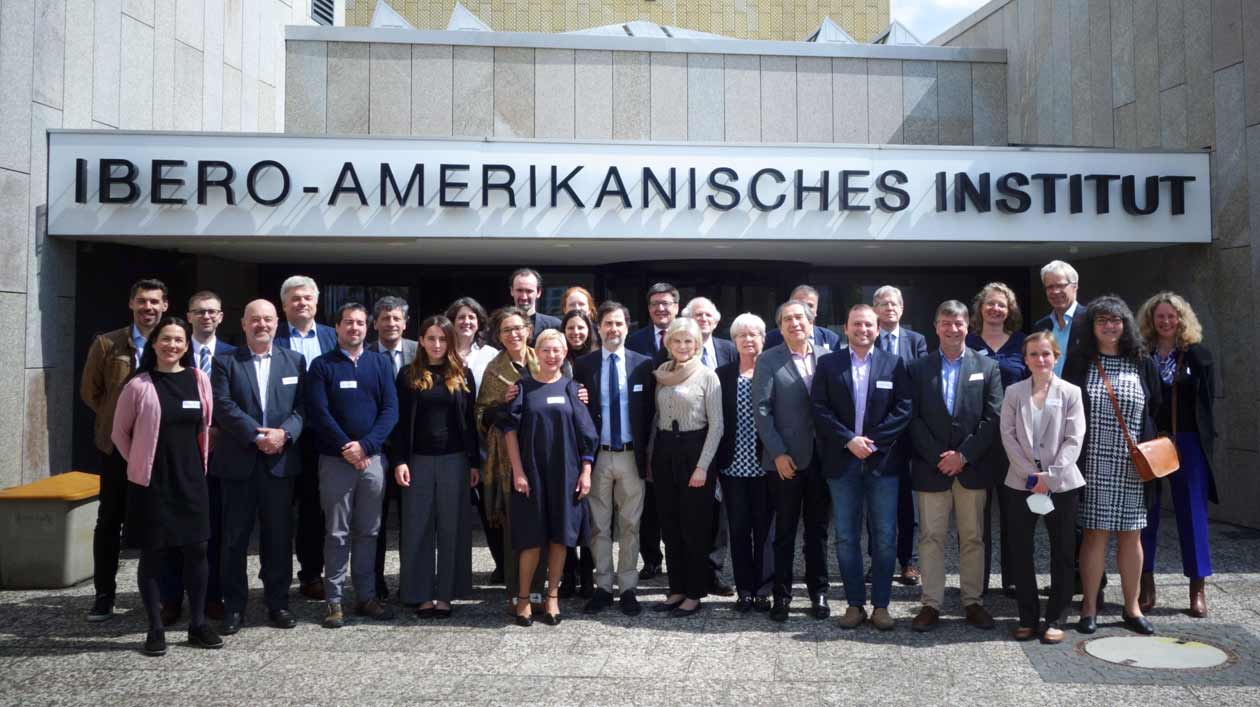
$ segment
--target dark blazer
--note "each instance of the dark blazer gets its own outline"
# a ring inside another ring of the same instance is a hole
[[[648,452],[652,421],[655,411],[655,378],[653,371],[655,367],[651,357],[623,348],[627,378],[627,390],[630,418],[630,430],[634,445],[635,460],[641,477],[646,477],[648,469]],[[598,436],[602,437],[602,415],[601,382],[603,378],[603,350],[599,349],[579,357],[574,365],[574,380],[588,390],[588,410]]]
[[[1211,466],[1212,451],[1217,435],[1213,409],[1214,397],[1214,364],[1210,351],[1203,344],[1191,344],[1185,351],[1174,381],[1184,392],[1187,387],[1195,391],[1195,420],[1208,469],[1208,488],[1209,500],[1215,503],[1220,503]],[[1171,397],[1161,403],[1171,406]]]
[[[767,471],[776,471],[774,459],[781,454],[789,454],[798,468],[803,469],[814,461],[815,431],[810,394],[793,361],[788,347],[783,344],[762,352],[755,365],[752,391],[754,411],[759,437],[763,443],[762,468]],[[819,363],[832,353],[814,348],[815,372]]]
[[[658,352],[656,328],[654,324],[649,325],[633,332],[627,336],[624,348],[649,357],[654,358]]]
[[[823,357],[819,360],[811,391],[814,421],[822,458],[821,469],[826,477],[837,477],[848,472],[901,473],[889,460],[895,461],[892,450],[909,425],[912,409],[911,381],[905,363],[897,356],[873,348],[868,376],[863,419],[863,435],[874,442],[877,451],[865,460],[860,460],[845,446],[855,437],[856,405],[853,395],[852,362],[847,352]]]
[[[226,342],[221,339],[216,337],[215,346],[212,352],[212,356],[215,358],[222,356],[229,356],[237,350],[237,347]]]
[[[410,384],[408,368],[403,368],[395,380],[398,403],[398,420],[384,447],[390,470],[401,464],[410,464],[414,448],[415,417],[417,413],[417,393]],[[463,438],[464,452],[468,459],[470,468],[480,468],[481,464],[478,438],[474,410],[476,395],[474,376],[470,370],[465,370],[466,391],[458,391],[453,395],[457,418],[463,425],[458,432]],[[434,385],[445,385],[445,381],[437,380]]]
[[[320,346],[321,354],[337,348],[337,342],[336,329],[316,322],[316,336]],[[273,347],[291,349],[291,340],[288,322],[282,319],[277,326],[277,331],[273,341]]]
[[[1138,436],[1137,442],[1153,439],[1159,435],[1155,415],[1162,402],[1162,388],[1157,366],[1153,358],[1145,353],[1140,353],[1137,365],[1146,400],[1142,434]],[[1070,359],[1065,362],[1062,378],[1081,389],[1086,422],[1086,430],[1082,447],[1087,453],[1090,435],[1089,422],[1091,418],[1092,406],[1088,388],[1088,379],[1089,369],[1094,366],[1094,359],[1086,358],[1083,354]],[[1108,414],[1114,414],[1109,401],[1106,402]]]
[[[999,444],[1000,413],[1003,396],[1000,373],[995,362],[965,347],[958,377],[954,415],[949,414],[941,390],[941,359],[938,351],[917,360],[910,367],[914,410],[909,427],[909,435],[913,448],[911,463],[911,479],[914,490],[928,492],[948,491],[954,478],[942,474],[937,467],[940,454],[948,450],[960,451],[968,462],[956,477],[965,488],[976,490],[987,488],[993,485],[986,468],[979,463],[994,443]]]
[[[734,462],[737,425],[737,389],[739,374],[739,360],[717,368],[715,372],[721,385],[723,408],[723,433],[711,468],[720,472]],[[759,465],[764,449],[760,435],[755,435],[755,452]],[[754,407],[752,423],[756,425]]]
[[[528,344],[532,347],[538,334],[547,329],[555,329],[561,332],[561,319],[536,311],[534,315],[529,319],[532,327]]]
[[[1063,373],[1066,374],[1068,365],[1073,359],[1079,356],[1082,349],[1082,342],[1088,334],[1089,326],[1086,322],[1084,314],[1089,304],[1078,299],[1076,312],[1070,326],[1067,350],[1063,352],[1064,360]],[[1052,331],[1054,324],[1054,316],[1053,312],[1034,322],[1033,331]],[[1066,379],[1066,375],[1062,376]]]
[[[927,355],[926,339],[923,335],[904,326],[900,326],[897,341],[897,354],[907,366],[914,361]],[[877,335],[881,337],[886,333],[881,328]]]
[[[840,346],[840,338],[837,333],[829,329],[819,326],[814,326],[813,331],[813,341],[814,345],[824,347],[830,350],[837,350]],[[783,343],[784,341],[781,331],[776,328],[767,332],[763,349],[768,349]]]
[[[273,344],[270,370],[268,379],[266,419],[268,427],[284,429],[288,436],[286,447],[282,454],[265,455],[254,445],[258,427],[262,427],[263,416],[258,395],[258,381],[250,350],[246,347],[237,348],[231,355],[213,358],[211,379],[214,397],[214,422],[220,431],[211,457],[209,473],[222,478],[240,480],[248,479],[256,468],[262,468],[274,476],[282,478],[296,476],[302,471],[300,454],[292,449],[304,429],[305,413],[304,402],[306,367],[302,354]]]
[[[404,338],[401,340],[402,360],[403,367],[410,365],[417,356],[418,348],[418,342],[414,340]],[[370,351],[373,351],[384,354],[386,353],[379,340],[369,343],[365,348]],[[390,357],[387,353],[385,358],[389,359]]]
[[[734,362],[738,362],[739,358],[738,350],[732,341],[714,336],[712,340],[717,360],[713,366],[713,370],[724,365]],[[665,348],[661,348],[653,354],[653,364],[657,367],[669,360],[669,351]],[[697,358],[702,354],[698,351]]]

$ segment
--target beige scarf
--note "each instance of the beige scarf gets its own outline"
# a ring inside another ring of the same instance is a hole
[[[683,383],[692,377],[704,367],[699,356],[694,356],[687,361],[680,363],[671,360],[664,363],[654,371],[657,382],[660,386],[676,386]]]

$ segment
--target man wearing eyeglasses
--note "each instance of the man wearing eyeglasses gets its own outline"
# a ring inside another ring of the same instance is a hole
[[[223,320],[222,300],[218,294],[209,290],[201,290],[191,296],[188,302],[187,320],[193,328],[192,352],[194,364],[208,376],[212,375],[213,363],[216,358],[230,356],[237,348],[218,339],[216,333]],[[207,476],[207,485],[209,494],[211,531],[207,551],[209,567],[206,610],[207,617],[219,621],[224,617],[220,577],[222,502],[221,488],[218,477]],[[164,625],[173,625],[181,617],[184,589],[180,561],[172,555],[170,564],[164,567],[160,578],[161,604],[161,617]]]
[[[1055,337],[1063,354],[1055,363],[1055,374],[1061,377],[1066,361],[1079,353],[1081,342],[1088,326],[1083,316],[1086,306],[1077,300],[1079,277],[1077,271],[1069,264],[1060,260],[1054,260],[1044,266],[1040,273],[1047,299],[1052,309],[1051,313],[1036,322],[1033,329],[1037,331],[1050,331]]]

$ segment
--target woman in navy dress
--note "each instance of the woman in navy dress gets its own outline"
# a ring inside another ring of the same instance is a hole
[[[585,405],[579,399],[577,385],[561,373],[567,349],[564,335],[551,329],[540,333],[534,346],[540,370],[531,378],[523,379],[506,419],[500,420],[512,469],[513,492],[510,498],[511,546],[519,551],[519,581],[516,623],[524,627],[533,624],[529,597],[530,581],[539,563],[542,547],[546,544],[548,579],[544,621],[551,626],[560,622],[558,590],[567,550],[585,541],[588,523],[587,495],[590,489],[591,469],[598,436]]]
[[[967,335],[966,346],[998,363],[1003,390],[1029,376],[1022,352],[1025,335],[1021,330],[1022,316],[1014,293],[1005,283],[993,282],[983,287],[973,300],[972,309],[971,333]],[[993,444],[979,464],[988,470],[992,484],[986,504],[984,533],[985,551],[984,591],[988,592],[992,555],[992,526],[990,510],[1006,475],[1009,463],[1002,444]],[[999,531],[1001,550],[1001,585],[1005,594],[1012,597],[1015,593],[1014,576],[1007,570],[1015,565],[1008,553],[1006,505],[999,502]]]

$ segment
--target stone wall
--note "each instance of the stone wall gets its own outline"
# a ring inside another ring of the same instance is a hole
[[[0,330],[19,336],[20,345],[6,346],[0,354],[0,408],[8,412],[0,420],[0,489],[70,469],[71,410],[78,404],[74,349],[75,267],[91,267],[90,263],[76,263],[74,244],[44,236],[47,128],[261,131],[277,131],[284,123],[284,25],[308,23],[309,0],[0,0]],[[128,316],[125,292],[85,294],[117,300],[120,326]]]
[[[1074,263],[1082,274],[1082,298],[1114,290],[1135,307],[1156,290],[1173,289],[1183,293],[1196,308],[1218,367],[1216,412],[1221,435],[1213,460],[1223,502],[1212,510],[1216,518],[1260,527],[1260,510],[1253,501],[1260,492],[1260,415],[1255,404],[1260,392],[1253,353],[1260,342],[1255,325],[1260,299],[1260,128],[1260,3],[1243,0],[1001,0],[989,3],[933,42],[947,46],[1008,49],[1008,129],[1011,143],[1137,148],[1210,149],[1212,166],[1213,243],[1209,246],[1187,246]],[[1033,304],[1035,313],[1047,311],[1044,301]]]

